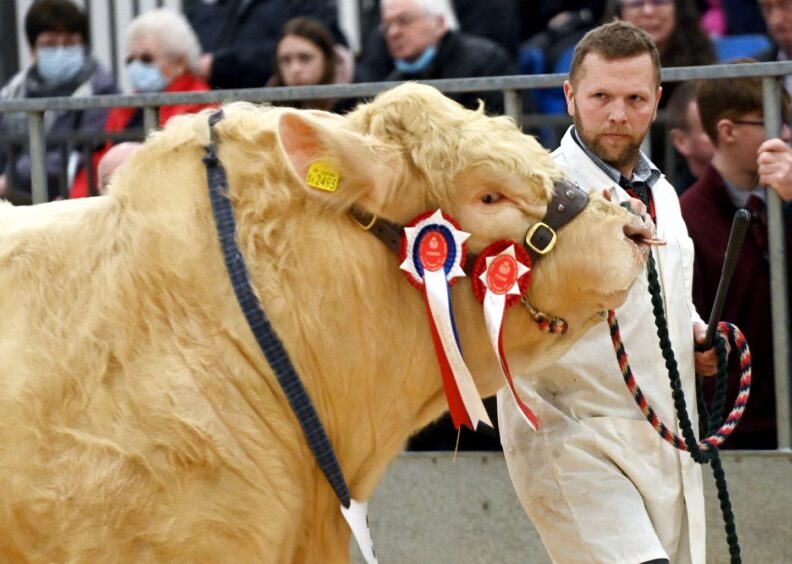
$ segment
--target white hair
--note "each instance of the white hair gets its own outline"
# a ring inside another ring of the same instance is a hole
[[[173,59],[183,57],[190,72],[197,73],[199,66],[199,58],[201,54],[201,47],[197,36],[185,17],[180,13],[168,8],[160,8],[144,12],[131,21],[126,34],[127,51],[130,51],[133,43],[143,37],[153,37],[160,46],[164,55]]]
[[[446,28],[453,31],[460,28],[451,0],[411,0],[415,5],[418,8],[433,16],[442,16],[444,20]],[[381,10],[386,5],[391,3],[392,0],[381,0],[380,5]]]

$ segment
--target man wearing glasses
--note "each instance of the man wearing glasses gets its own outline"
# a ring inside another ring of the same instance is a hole
[[[489,40],[457,31],[458,24],[449,0],[383,0],[381,7],[381,28],[389,53],[394,60],[396,68],[385,80],[399,81],[511,75],[516,73],[516,68],[505,49]],[[501,113],[503,108],[502,94],[498,92],[451,94],[453,98],[468,108],[476,109],[479,98],[483,100],[487,113]]]

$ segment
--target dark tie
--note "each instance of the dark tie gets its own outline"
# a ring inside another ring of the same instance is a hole
[[[650,202],[650,193],[649,188],[645,182],[631,182],[622,176],[619,181],[619,185],[632,197],[638,199],[646,205],[651,217],[654,221],[654,207]]]
[[[749,198],[745,206],[751,213],[751,217],[750,230],[753,238],[765,257],[767,256],[768,241],[765,203],[757,196],[752,194]]]

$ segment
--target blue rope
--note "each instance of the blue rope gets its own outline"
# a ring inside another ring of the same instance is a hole
[[[251,287],[249,274],[243,257],[235,241],[236,225],[232,205],[228,197],[228,185],[225,170],[217,155],[217,135],[214,126],[225,116],[220,109],[209,117],[211,143],[205,147],[206,155],[202,160],[206,164],[210,198],[224,259],[231,282],[240,307],[261,349],[274,372],[298,420],[309,446],[321,469],[344,507],[350,508],[350,494],[332,446],[313,405],[293,366],[281,341],[272,328],[260,304]]]

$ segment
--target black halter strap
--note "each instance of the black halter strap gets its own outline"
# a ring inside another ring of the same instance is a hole
[[[270,324],[251,286],[249,274],[243,257],[236,243],[236,224],[232,205],[228,197],[228,183],[224,168],[217,155],[217,135],[214,127],[224,116],[223,111],[219,110],[209,116],[211,143],[205,147],[206,154],[203,161],[206,165],[210,199],[225,263],[236,296],[243,313],[261,349],[274,372],[298,420],[309,446],[322,470],[344,508],[350,508],[350,494],[334,451],[313,405],[292,364],[282,343]]]

